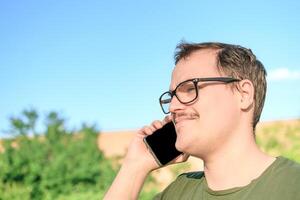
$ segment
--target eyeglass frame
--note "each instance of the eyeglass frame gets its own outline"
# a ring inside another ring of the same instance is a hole
[[[201,82],[218,81],[226,83],[236,82],[237,81],[241,81],[241,79],[234,78],[230,77],[209,77],[207,78],[194,78],[186,80],[178,84],[174,90],[170,90],[163,93],[159,98],[159,102],[162,109],[165,114],[169,114],[170,112],[170,111],[166,113],[163,107],[163,104],[161,99],[165,94],[169,93],[171,97],[169,104],[171,103],[173,97],[175,96],[178,100],[180,103],[184,104],[188,104],[194,101],[198,98],[198,83]],[[190,101],[186,102],[182,102],[178,97],[176,93],[177,88],[183,84],[190,81],[192,81],[194,84],[196,90],[196,94],[195,98]]]

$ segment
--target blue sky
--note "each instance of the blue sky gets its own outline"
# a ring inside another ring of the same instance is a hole
[[[9,129],[8,117],[17,115],[24,109],[32,107],[36,108],[42,116],[49,111],[59,111],[68,119],[67,123],[69,127],[78,127],[82,122],[97,123],[102,131],[136,129],[164,116],[161,111],[158,102],[159,95],[169,88],[170,75],[173,67],[174,48],[179,41],[184,40],[194,42],[217,41],[243,45],[251,49],[264,64],[268,72],[268,93],[261,121],[284,119],[300,117],[300,68],[298,58],[300,54],[300,1],[224,1],[219,3],[215,1],[100,1],[95,0],[79,1],[30,0],[26,1],[12,1],[0,1],[0,90],[1,94],[0,109],[0,132]]]

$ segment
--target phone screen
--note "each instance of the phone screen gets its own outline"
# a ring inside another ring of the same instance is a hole
[[[182,153],[182,152],[178,151],[175,146],[176,139],[177,137],[175,128],[173,123],[169,122],[160,129],[156,130],[153,134],[148,136],[144,138],[144,141],[156,160],[160,166],[164,165],[171,161]]]

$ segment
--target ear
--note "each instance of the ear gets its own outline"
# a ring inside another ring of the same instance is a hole
[[[246,79],[239,81],[239,87],[238,85],[239,90],[240,106],[241,109],[244,110],[248,110],[254,106],[254,87],[251,81],[247,79]]]

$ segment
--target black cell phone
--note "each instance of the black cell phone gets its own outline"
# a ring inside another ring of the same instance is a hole
[[[183,153],[179,151],[178,151],[175,146],[176,139],[177,137],[175,128],[173,123],[169,122],[160,129],[156,130],[153,134],[145,137],[144,141],[146,145],[154,157],[157,163],[161,166],[165,165],[181,154]]]

